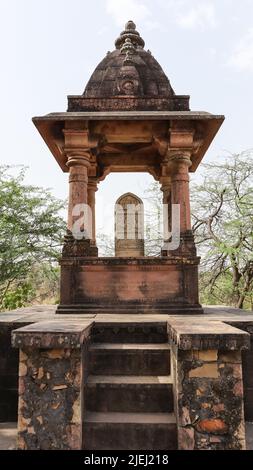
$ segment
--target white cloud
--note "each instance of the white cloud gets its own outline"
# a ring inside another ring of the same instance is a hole
[[[123,27],[128,20],[132,20],[138,22],[143,22],[146,20],[150,20],[151,14],[150,10],[143,2],[136,0],[106,0],[106,9],[108,14],[112,16],[117,25]]]
[[[152,4],[152,8],[148,6],[146,0],[106,0],[106,11],[113,19],[118,26],[123,27],[126,22],[131,19],[136,22],[144,24],[146,28],[150,30],[160,28],[164,29],[160,22],[156,21],[157,12],[160,6],[166,9],[169,15],[169,20],[175,23],[183,29],[199,29],[204,30],[208,28],[214,28],[217,24],[217,20],[214,0],[158,0]]]
[[[169,20],[177,25],[183,29],[189,29],[193,30],[197,29],[202,30],[208,29],[216,27],[217,23],[218,23],[215,4],[217,0],[156,0],[161,7],[165,9],[169,16]]]
[[[99,36],[103,36],[104,34],[108,33],[108,28],[107,26],[103,26],[102,28],[97,31],[97,35]]]
[[[214,59],[217,55],[217,49],[213,47],[209,48],[209,53],[212,59]]]
[[[227,65],[233,66],[239,69],[244,70],[253,70],[253,28],[251,28],[246,34],[239,42],[235,48],[233,53],[229,60],[228,59]]]
[[[186,3],[184,5],[181,10],[178,14],[176,20],[178,25],[186,29],[194,29],[198,28],[205,29],[206,27],[213,28],[215,27],[217,23],[215,9],[214,4],[210,2],[202,1],[201,3],[197,3],[187,11],[185,11]]]

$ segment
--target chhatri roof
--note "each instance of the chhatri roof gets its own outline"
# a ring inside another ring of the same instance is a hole
[[[153,110],[160,111],[185,111],[189,110],[189,96],[176,96],[168,78],[159,64],[150,51],[144,49],[145,43],[137,30],[133,21],[128,21],[123,32],[115,42],[115,50],[108,52],[104,59],[99,63],[89,80],[84,92],[82,96],[69,96],[69,111],[105,111],[130,110],[149,111]]]
[[[115,43],[115,50],[107,55],[97,67],[91,77],[82,95],[68,97],[68,111],[34,117],[33,121],[55,158],[64,172],[68,172],[67,159],[67,154],[65,150],[65,129],[84,129],[89,131],[92,151],[99,156],[101,165],[108,165],[106,158],[114,156],[117,160],[118,152],[125,152],[126,158],[134,159],[139,162],[139,171],[143,171],[143,165],[154,163],[160,169],[161,156],[157,148],[160,141],[162,150],[162,142],[168,143],[171,137],[171,128],[177,128],[179,133],[184,134],[184,129],[191,127],[194,133],[194,149],[190,171],[195,171],[225,118],[221,115],[214,115],[206,112],[189,110],[189,95],[176,95],[170,84],[169,80],[160,66],[150,52],[144,49],[145,45],[133,22],[129,21]],[[93,141],[100,145],[93,149]]]

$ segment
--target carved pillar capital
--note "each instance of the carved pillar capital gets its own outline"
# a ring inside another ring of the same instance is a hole
[[[183,150],[179,149],[177,150],[168,150],[166,157],[166,160],[167,164],[170,168],[172,175],[179,166],[184,166],[189,169],[191,167],[192,163],[191,158],[192,152],[189,150]]]
[[[90,161],[91,157],[90,149],[86,148],[88,149],[84,149],[80,150],[79,149],[73,150],[65,150],[65,153],[67,157],[67,161],[66,165],[70,168],[74,166],[82,166],[88,169],[90,165]]]

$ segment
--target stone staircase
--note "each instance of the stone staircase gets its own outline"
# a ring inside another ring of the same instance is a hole
[[[170,352],[165,323],[148,323],[144,322],[128,323],[100,323],[95,326],[89,351],[89,373],[85,389],[84,404],[85,402],[83,445],[84,449],[91,450],[169,450],[177,448],[177,438],[175,417],[173,411],[173,390],[170,363]]]

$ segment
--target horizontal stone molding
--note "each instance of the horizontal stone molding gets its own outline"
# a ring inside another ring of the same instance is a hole
[[[92,320],[82,320],[78,321],[72,320],[74,321],[51,321],[35,323],[13,331],[12,334],[12,346],[18,348],[28,348],[26,347],[37,349],[79,349],[82,345],[89,337],[91,329],[94,323]]]
[[[201,321],[192,319],[187,321],[179,319],[180,320],[173,320],[168,322],[168,332],[171,342],[180,350],[210,350],[214,349],[221,350],[245,350],[250,349],[250,335],[247,333],[234,327],[220,321],[204,320]]]
[[[131,111],[133,110],[148,111],[152,110],[157,111],[189,111],[189,101],[190,97],[187,95],[176,95],[171,97],[165,98],[160,96],[156,97],[146,97],[144,98],[132,96],[101,97],[97,98],[95,97],[87,98],[83,96],[68,96],[68,112],[93,111],[115,111],[122,110]]]
[[[63,266],[74,265],[72,264],[83,266],[89,265],[96,266],[110,266],[110,268],[123,266],[122,267],[128,266],[135,267],[133,266],[142,267],[153,267],[160,270],[162,266],[175,265],[199,265],[200,257],[193,257],[167,256],[154,258],[142,257],[135,258],[131,257],[120,258],[112,257],[113,258],[105,257],[106,258],[98,257],[97,258],[91,257],[80,257],[77,259],[73,260],[70,258],[64,256],[60,261],[60,265]]]

